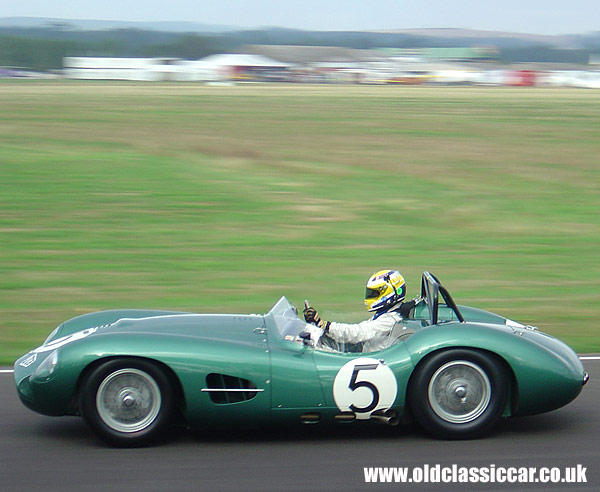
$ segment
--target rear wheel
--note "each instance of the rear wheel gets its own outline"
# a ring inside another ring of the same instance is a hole
[[[123,359],[115,359],[102,364],[89,373],[82,383],[80,394],[80,410],[83,417],[93,430],[103,439],[113,445],[130,447],[148,444],[159,436],[170,422],[173,408],[173,398],[168,378],[157,366],[145,360]]]
[[[414,416],[425,430],[437,437],[449,439],[465,439],[478,437],[490,431],[500,418],[506,406],[508,394],[508,378],[502,362],[492,355],[473,350],[461,349],[454,349],[437,353],[426,359],[418,368],[411,381],[409,392],[409,402]]]

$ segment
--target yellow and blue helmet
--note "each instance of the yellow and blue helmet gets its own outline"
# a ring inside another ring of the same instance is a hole
[[[369,279],[366,286],[365,303],[368,311],[373,311],[377,312],[385,310],[394,305],[404,300],[406,293],[406,286],[404,278],[399,271],[393,270],[382,270],[373,274]]]

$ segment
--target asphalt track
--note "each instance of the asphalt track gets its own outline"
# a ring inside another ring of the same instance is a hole
[[[591,378],[581,395],[568,406],[548,414],[504,421],[488,438],[474,441],[438,441],[430,439],[415,425],[394,428],[365,424],[341,424],[331,430],[310,426],[293,429],[220,433],[192,432],[178,429],[165,443],[155,447],[138,449],[112,449],[98,442],[80,419],[43,417],[28,410],[19,402],[14,389],[12,374],[0,371],[0,492],[58,491],[109,492],[150,491],[170,492],[189,491],[345,491],[357,490],[450,491],[600,491],[600,362],[599,357],[582,361]],[[496,483],[462,484],[440,483],[365,483],[363,467],[420,467],[429,466],[490,467],[585,467],[587,483]]]

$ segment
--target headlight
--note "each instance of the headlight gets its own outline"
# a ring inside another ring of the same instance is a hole
[[[49,379],[52,374],[56,368],[58,363],[58,351],[54,350],[39,366],[34,373],[34,377],[41,379]]]

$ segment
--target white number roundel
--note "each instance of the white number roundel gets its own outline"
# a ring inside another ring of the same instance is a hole
[[[355,413],[357,419],[368,419],[373,411],[390,408],[396,399],[397,391],[396,379],[391,369],[387,366],[382,361],[370,358],[359,358],[347,362],[338,372],[333,383],[333,394],[336,405],[342,411],[350,411]]]

